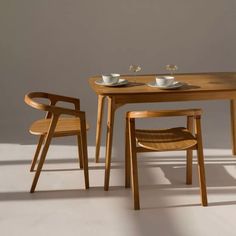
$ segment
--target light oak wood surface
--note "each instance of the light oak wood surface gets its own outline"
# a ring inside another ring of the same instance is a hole
[[[120,77],[126,79],[129,81],[128,85],[120,87],[110,87],[100,86],[94,83],[96,80],[100,80],[102,76],[94,76],[89,79],[89,83],[93,91],[98,95],[98,100],[102,95],[104,103],[104,98],[108,99],[108,109],[109,111],[107,119],[106,146],[106,157],[105,184],[104,189],[108,190],[109,186],[109,182],[112,146],[112,141],[115,112],[118,108],[126,104],[137,103],[171,102],[184,101],[211,100],[230,100],[231,107],[230,111],[231,115],[232,145],[232,151],[235,156],[236,154],[236,124],[235,120],[236,116],[235,112],[236,88],[236,72],[215,72],[213,73],[196,73],[176,74],[175,76],[176,80],[181,82],[185,85],[177,89],[173,90],[162,90],[158,88],[149,87],[146,83],[154,81],[156,75],[123,75]],[[100,125],[102,121],[101,102],[98,102],[98,113],[97,132],[96,136],[100,138],[96,143],[96,149],[100,150],[100,142],[102,129],[101,129]],[[99,162],[99,152],[96,150],[96,161]],[[187,151],[190,157],[192,153]],[[190,177],[187,181],[191,182]]]
[[[138,178],[137,155],[140,152],[144,152],[146,148],[150,151],[163,151],[186,150],[197,150],[198,158],[198,162],[199,180],[202,206],[208,206],[207,198],[207,194],[205,176],[205,172],[203,150],[201,132],[201,125],[200,121],[201,117],[201,110],[193,110],[187,109],[189,110],[181,110],[178,112],[177,110],[171,111],[147,111],[131,112],[127,112],[126,119],[127,124],[126,124],[128,139],[125,140],[128,142],[127,146],[129,149],[127,153],[129,152],[128,157],[131,164],[129,170],[127,167],[126,176],[126,183],[130,183],[130,175],[129,171],[131,172],[131,176],[132,188],[134,203],[134,209],[139,211],[140,207],[139,191]],[[152,117],[167,117],[169,116],[188,116],[187,123],[186,127],[190,127],[190,129],[183,127],[181,128],[177,127],[169,129],[159,130],[143,130],[137,129],[135,124],[137,119],[146,119]],[[192,130],[190,124],[190,120],[194,122],[196,126],[195,134],[192,134]],[[185,172],[189,175],[191,172],[191,170]],[[191,168],[187,163],[186,169]],[[191,184],[188,181],[187,184]],[[187,153],[187,158],[189,157]]]
[[[78,145],[78,149],[80,168],[84,168],[85,188],[89,188],[88,162],[87,151],[87,140],[86,127],[88,130],[88,126],[86,123],[85,112],[80,110],[80,100],[76,98],[69,97],[41,92],[32,92],[25,95],[25,102],[30,106],[36,109],[41,110],[46,112],[46,116],[45,119],[38,120],[33,123],[30,128],[30,132],[35,135],[39,135],[39,141],[31,166],[30,171],[33,171],[39,157],[39,162],[36,171],[31,187],[30,191],[32,194],[35,190],[43,165],[45,161],[46,157],[50,144],[53,137],[58,137],[75,135],[77,137]],[[56,106],[57,102],[62,102],[71,103],[74,105],[74,109]],[[46,103],[39,102],[37,99],[45,99],[49,101]],[[70,117],[62,117],[66,115]],[[42,151],[40,150],[43,145]]]
[[[193,156],[193,152],[191,149],[186,151],[187,152],[186,159],[186,184],[192,184],[192,162]],[[187,128],[193,135],[194,131],[194,123],[193,116],[187,116]]]
[[[175,127],[177,128],[172,128],[160,130],[150,130],[136,129],[136,130],[135,134],[138,141],[139,146],[140,146],[144,148],[158,151],[161,150],[163,151],[168,150],[174,151],[175,150],[185,150],[189,148],[191,148],[196,145],[197,142],[193,135],[185,128],[183,127]]]
[[[146,83],[150,82],[155,80],[156,75],[134,75],[136,76],[128,75],[123,75],[120,77],[129,81],[128,85],[120,87],[107,87],[98,85],[93,82],[101,78],[100,76],[91,77],[89,81],[90,85],[97,94],[102,95],[107,95],[122,94],[120,95],[129,94],[135,94],[142,93],[140,94],[160,93],[164,94],[181,93],[190,93],[194,92],[215,91],[236,91],[236,72],[227,72],[225,73],[210,73],[188,74],[176,74],[174,79],[186,84],[178,89],[174,90],[162,90],[158,88],[155,88],[147,86]]]
[[[58,136],[77,135],[80,131],[80,119],[78,118],[74,118],[62,117],[64,118],[59,118],[53,136]],[[51,119],[42,119],[35,121],[31,126],[29,131],[30,131],[31,134],[38,135],[43,135],[47,134],[48,130],[50,125]],[[89,129],[89,125],[87,124],[86,123],[86,127],[87,131]]]
[[[100,148],[101,138],[102,121],[103,117],[104,102],[105,96],[101,95],[99,95],[98,98],[98,108],[97,119],[97,123],[96,140],[96,151],[95,156],[97,164],[99,161]]]

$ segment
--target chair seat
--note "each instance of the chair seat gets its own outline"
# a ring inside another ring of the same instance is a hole
[[[193,147],[197,144],[197,141],[195,137],[185,128],[181,127],[176,127],[178,128],[174,128],[159,130],[145,130],[137,129],[135,132],[137,143],[142,147],[153,150],[158,151],[184,150]]]
[[[62,117],[64,118],[59,118],[56,128],[54,132],[54,136],[58,136],[75,135],[79,133],[80,131],[80,119],[78,118],[68,118]],[[38,120],[33,123],[30,128],[30,133],[36,135],[45,135],[48,131],[51,120],[52,119],[40,119],[42,120]],[[86,129],[89,129],[89,127],[87,123],[86,125]]]

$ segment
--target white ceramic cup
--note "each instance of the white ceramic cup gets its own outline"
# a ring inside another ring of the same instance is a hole
[[[172,85],[175,79],[173,76],[157,76],[156,78],[156,82],[157,86],[163,87],[167,87]]]
[[[114,84],[118,82],[120,77],[120,74],[111,74],[107,75],[102,75],[103,82],[106,84]]]

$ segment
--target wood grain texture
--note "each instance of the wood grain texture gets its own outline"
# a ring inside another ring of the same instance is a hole
[[[31,186],[30,193],[32,193],[34,192],[40,175],[45,159],[51,142],[56,125],[58,118],[59,118],[58,115],[53,115],[53,116],[50,123],[49,129],[46,135],[45,139],[45,143],[39,160],[39,164],[38,164],[34,178]]]
[[[125,121],[125,187],[128,188],[130,187],[130,160],[131,162],[130,155],[129,138],[129,121],[127,115]]]
[[[43,167],[50,144],[53,137],[59,137],[63,136],[76,135],[77,137],[80,168],[84,168],[85,188],[89,188],[88,164],[87,155],[87,142],[86,129],[88,129],[88,125],[86,125],[85,116],[85,112],[80,111],[80,100],[76,98],[69,97],[41,92],[33,92],[25,95],[25,102],[30,106],[36,109],[42,110],[47,112],[45,119],[38,120],[33,123],[30,128],[30,132],[35,135],[40,135],[39,141],[31,166],[31,171],[33,171],[40,153],[41,148],[42,146],[42,151],[40,156],[39,161],[30,191],[32,193],[34,192],[42,169]],[[62,102],[60,101],[74,104],[74,109],[66,108],[57,106],[57,102]],[[41,99],[43,98],[49,100],[46,104],[38,101],[35,99]],[[63,115],[71,116],[69,117],[63,117]]]
[[[105,169],[105,173],[104,186],[104,190],[107,191],[108,191],[109,187],[110,174],[111,160],[112,149],[113,133],[114,120],[115,110],[115,105],[113,104],[114,102],[109,96],[108,99],[108,108],[107,121],[107,125],[106,144],[106,152]]]
[[[197,117],[196,121],[196,136],[198,144],[197,146],[198,162],[199,181],[200,187],[201,199],[203,207],[208,205],[207,194],[206,184],[205,175],[204,157],[203,152],[202,136],[201,129],[201,121],[200,117]]]
[[[230,100],[230,106],[231,122],[231,126],[232,142],[232,154],[235,155],[236,155],[236,100]]]
[[[186,128],[182,127],[178,127],[174,128],[159,130],[143,130],[137,129],[135,133],[137,142],[140,146],[149,149],[159,151],[168,151],[181,150],[185,150],[195,146],[197,143],[196,139]]]
[[[162,90],[158,88],[149,87],[146,83],[154,81],[156,75],[123,75],[120,77],[128,80],[128,85],[120,87],[110,87],[100,86],[94,83],[96,80],[101,79],[101,76],[95,76],[90,78],[89,81],[90,86],[95,93],[99,96],[109,97],[112,101],[113,106],[112,110],[126,104],[139,103],[173,102],[184,101],[216,100],[236,100],[236,72],[211,72],[209,73],[197,73],[175,74],[176,80],[181,82],[185,85],[177,89],[173,90]],[[233,102],[231,102],[231,110],[232,144],[233,153],[236,154],[236,137],[235,106]],[[106,152],[106,160],[111,158],[110,155],[111,151]],[[191,159],[190,152],[188,152],[189,160]],[[112,143],[107,141],[106,145],[110,145]],[[111,146],[105,148],[111,150]],[[108,125],[107,130],[111,128]],[[99,126],[99,122],[97,122],[97,126]],[[142,147],[138,147],[141,151]]]
[[[186,151],[186,184],[190,185],[191,183],[192,185],[192,170],[193,154],[193,149],[192,151],[191,149]],[[188,131],[192,134],[194,133],[194,117],[192,116],[187,116],[187,127]]]
[[[160,117],[183,116],[197,116],[202,114],[202,110],[200,109],[185,109],[181,110],[166,110],[148,111],[132,111],[127,113],[127,116],[130,118],[137,118],[135,119],[142,118],[149,118],[156,117]]]
[[[131,165],[131,172],[132,190],[134,202],[134,209],[139,211],[140,207],[139,192],[138,175],[137,158],[135,134],[135,120],[131,118],[132,119],[129,119],[128,127],[129,133],[129,142]]]
[[[77,139],[78,153],[79,159],[80,169],[83,169],[84,162],[83,157],[83,151],[82,147],[83,143],[81,137],[81,133],[80,130],[78,134],[77,132]]]
[[[192,181],[192,153],[189,152],[193,149],[197,150],[198,156],[198,161],[199,177],[202,206],[208,206],[205,176],[205,172],[201,129],[200,119],[201,115],[201,109],[193,109],[186,112],[176,110],[172,111],[151,111],[127,112],[126,117],[127,123],[126,130],[128,126],[128,137],[126,147],[129,146],[129,151],[130,155],[126,155],[126,165],[128,157],[131,161],[131,167],[125,167],[131,169],[131,175],[134,206],[135,211],[140,209],[139,189],[138,180],[137,153],[140,152],[144,152],[146,148],[150,151],[166,151],[187,150],[187,157],[187,161],[186,181],[189,185]],[[137,129],[135,126],[136,119],[144,118],[148,118],[148,115],[155,117],[173,116],[175,113],[176,117],[180,115],[187,116],[187,128],[183,127],[178,127],[160,130],[151,130]],[[195,134],[193,134],[193,123],[196,124]],[[126,179],[128,180],[130,172],[126,171]]]
[[[110,87],[100,86],[94,83],[94,82],[102,77],[97,76],[90,78],[89,83],[92,88],[96,93],[101,95],[128,94],[142,94],[159,93],[163,94],[176,93],[189,93],[209,91],[236,91],[236,72],[227,72],[225,73],[203,73],[181,74],[175,74],[175,79],[185,84],[184,86],[178,89],[174,90],[162,90],[158,88],[155,88],[147,86],[146,83],[150,82],[155,80],[156,75],[137,75],[133,76],[129,75],[122,75],[121,78],[129,80],[129,85],[122,87]]]
[[[32,159],[31,165],[30,172],[33,172],[38,159],[39,154],[43,143],[44,141],[45,135],[41,135],[39,139],[37,147],[35,153],[33,160]]]
[[[104,102],[105,96],[99,95],[98,96],[98,103],[97,120],[96,137],[96,148],[95,159],[96,163],[99,163],[100,147],[101,142],[102,126],[103,112],[104,106]]]
[[[80,118],[68,118],[62,117],[64,118],[59,118],[57,123],[56,126],[53,136],[58,136],[77,135],[79,131],[80,133]],[[38,135],[45,135],[48,131],[50,125],[51,119],[42,119],[35,121],[31,126],[29,131],[30,131],[31,134]],[[89,125],[87,123],[86,128],[89,129]]]

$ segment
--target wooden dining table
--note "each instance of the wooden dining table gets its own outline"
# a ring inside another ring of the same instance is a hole
[[[101,76],[94,76],[89,79],[89,84],[98,97],[97,127],[96,132],[96,162],[99,162],[100,144],[101,144],[102,124],[104,105],[104,99],[107,98],[107,119],[106,142],[105,165],[105,174],[104,191],[109,189],[110,170],[111,164],[112,145],[115,111],[120,107],[126,104],[137,103],[177,102],[178,101],[218,100],[230,100],[232,144],[232,151],[233,155],[236,155],[236,78],[236,72],[217,72],[215,73],[197,73],[175,74],[175,79],[184,85],[176,89],[168,90],[164,90],[157,87],[150,87],[146,84],[155,80],[156,75],[122,75],[121,78],[128,80],[128,85],[117,87],[109,87],[96,84],[95,81],[101,80]]]

